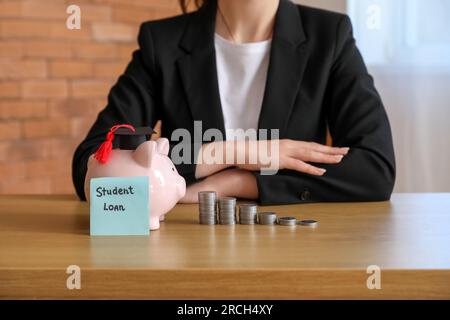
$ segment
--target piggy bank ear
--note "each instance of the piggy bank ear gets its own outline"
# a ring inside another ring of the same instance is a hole
[[[167,156],[169,153],[169,142],[167,138],[160,138],[156,141],[157,145],[157,150],[159,153]]]
[[[154,157],[157,152],[157,143],[154,141],[146,141],[138,146],[138,147],[133,153],[133,157],[136,162],[140,165],[148,168],[152,166],[152,161]]]

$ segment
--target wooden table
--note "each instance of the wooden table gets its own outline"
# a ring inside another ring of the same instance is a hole
[[[391,202],[361,203],[316,204],[268,207],[263,210],[274,210],[280,215],[291,215],[304,219],[315,219],[320,222],[318,228],[253,225],[217,226],[198,225],[197,205],[178,205],[169,215],[159,231],[151,232],[150,237],[89,237],[88,206],[71,196],[0,196],[0,298],[128,298],[191,299],[202,298],[301,299],[320,298],[333,299],[450,298],[450,194],[395,194]],[[68,290],[66,286],[66,269],[70,264],[81,267],[81,290]],[[368,290],[367,283],[367,267],[376,264],[381,270],[381,289]]]

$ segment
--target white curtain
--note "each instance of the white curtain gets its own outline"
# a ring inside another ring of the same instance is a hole
[[[376,80],[376,85],[382,97],[389,115],[393,132],[397,165],[397,179],[395,190],[399,192],[450,192],[450,72],[443,70],[435,70],[421,71],[413,69],[393,71],[371,68],[372,73]]]

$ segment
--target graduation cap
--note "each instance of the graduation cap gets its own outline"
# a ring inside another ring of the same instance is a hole
[[[105,163],[108,161],[110,154],[112,150],[112,142],[117,134],[118,139],[118,143],[119,149],[124,150],[134,150],[142,143],[150,139],[151,134],[156,132],[150,127],[139,127],[135,128],[131,125],[125,124],[116,125],[111,128],[107,134],[106,139],[100,146],[97,150],[94,157],[101,163]]]
[[[125,127],[121,127],[115,131],[115,136],[118,141],[118,145],[119,149],[124,150],[134,150],[142,143],[150,139],[152,133],[157,133],[150,127],[137,127],[134,131],[130,129]]]

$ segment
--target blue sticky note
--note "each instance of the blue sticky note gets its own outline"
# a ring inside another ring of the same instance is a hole
[[[146,175],[141,177],[114,177],[92,178],[90,181],[90,235],[149,235],[149,209],[150,205],[149,192],[149,179]]]

